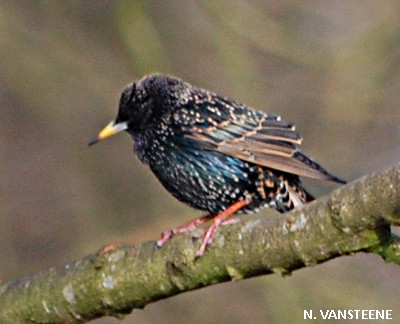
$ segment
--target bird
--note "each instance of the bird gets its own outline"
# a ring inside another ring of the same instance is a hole
[[[231,216],[237,213],[251,213],[265,207],[273,208],[282,213],[287,212],[315,199],[302,185],[300,177],[324,180],[343,184],[347,182],[329,172],[299,149],[302,140],[293,123],[286,122],[279,115],[266,113],[204,89],[192,85],[174,76],[153,73],[129,84],[121,94],[117,116],[94,138],[90,141],[89,146],[125,130],[132,136],[135,153],[139,160],[148,166],[165,189],[180,201],[196,209],[207,211],[206,215],[196,218],[185,224],[163,232],[156,244],[159,249],[176,234],[191,231],[208,221],[213,221],[206,231],[201,245],[196,254],[196,258],[200,258],[212,243],[217,230],[221,224],[235,223],[239,220]]]

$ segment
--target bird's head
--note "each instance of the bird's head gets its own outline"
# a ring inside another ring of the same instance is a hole
[[[157,74],[152,74],[128,85],[124,90],[121,95],[117,117],[104,128],[88,145],[92,145],[102,140],[118,133],[124,130],[132,134],[139,133],[147,129],[173,111],[170,110],[175,106],[173,101],[177,101],[181,96],[183,90],[187,84],[176,78],[169,76]]]

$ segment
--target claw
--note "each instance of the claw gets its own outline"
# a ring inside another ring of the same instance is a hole
[[[192,231],[201,225],[208,221],[212,219],[213,221],[212,223],[206,232],[204,238],[200,247],[196,254],[196,259],[200,258],[205,252],[207,247],[211,245],[213,241],[216,232],[220,225],[235,224],[241,221],[237,218],[228,218],[242,208],[250,203],[251,199],[247,199],[238,201],[230,206],[222,212],[216,215],[210,214],[197,218],[181,226],[162,232],[161,237],[155,244],[155,248],[159,248],[161,247],[176,234],[185,232]]]
[[[216,232],[219,226],[225,222],[230,223],[231,219],[226,219],[235,213],[242,208],[250,203],[249,199],[245,200],[241,200],[233,204],[225,210],[214,217],[213,221],[206,233],[202,243],[199,249],[196,254],[196,259],[199,259],[205,253],[207,246],[210,246],[213,241]],[[239,220],[237,218],[233,218],[234,222],[236,222]]]
[[[181,226],[179,226],[170,230],[165,231],[161,234],[161,238],[156,242],[156,246],[159,248],[163,246],[168,240],[172,238],[175,234],[189,232],[187,231],[192,231],[201,225],[210,220],[213,219],[214,215],[208,214],[192,220],[189,222]]]

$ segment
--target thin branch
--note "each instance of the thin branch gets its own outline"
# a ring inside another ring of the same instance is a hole
[[[257,215],[243,217],[239,224],[224,226],[220,229],[212,246],[199,261],[194,259],[201,240],[192,237],[200,231],[177,236],[157,251],[153,241],[131,246],[117,246],[104,249],[83,259],[56,269],[50,269],[41,273],[0,285],[0,323],[81,323],[106,315],[121,316],[155,301],[198,288],[230,280],[237,280],[272,273],[284,275],[303,267],[320,263],[342,255],[361,251],[377,253],[386,260],[400,264],[400,239],[391,233],[390,226],[400,225],[400,164],[380,174],[369,176],[343,187],[303,208],[283,215],[267,210]]]

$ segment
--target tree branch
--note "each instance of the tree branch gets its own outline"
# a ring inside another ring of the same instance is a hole
[[[201,240],[192,237],[200,231],[176,237],[159,250],[155,250],[153,241],[131,246],[117,246],[104,249],[81,260],[1,285],[0,290],[0,323],[80,323],[106,315],[121,316],[130,312],[135,308],[142,308],[149,303],[187,291],[229,280],[238,280],[259,275],[273,273],[284,275],[303,267],[320,263],[341,255],[362,251],[377,253],[386,260],[400,265],[400,238],[391,233],[390,225],[400,225],[400,164],[380,174],[368,176],[335,191],[331,194],[290,213],[280,214],[267,210],[256,216],[245,216],[240,224],[224,226],[219,230],[214,243],[201,259],[195,261],[195,255]]]

